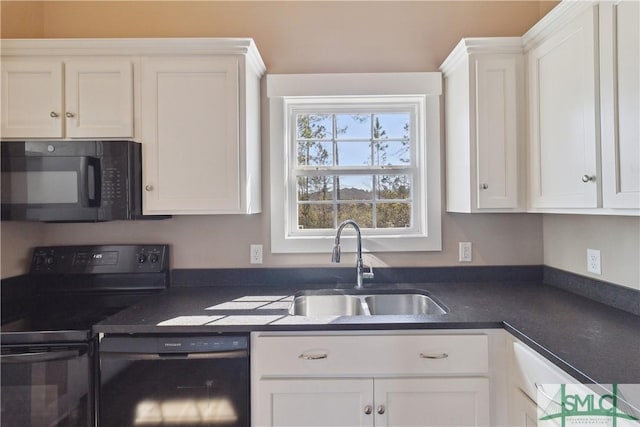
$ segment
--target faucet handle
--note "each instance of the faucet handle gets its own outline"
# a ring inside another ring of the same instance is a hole
[[[366,279],[373,279],[374,277],[373,267],[371,266],[365,266],[363,267],[368,267],[369,271],[367,272],[363,272],[363,278]]]

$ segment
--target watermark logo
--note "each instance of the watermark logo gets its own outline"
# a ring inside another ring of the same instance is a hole
[[[640,427],[640,412],[637,406],[638,402],[632,403],[623,395],[616,384],[606,387],[608,391],[599,393],[581,384],[537,384],[538,427],[577,427],[581,426],[596,427]]]

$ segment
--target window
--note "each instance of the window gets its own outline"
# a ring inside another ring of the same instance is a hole
[[[272,252],[330,252],[338,223],[353,218],[360,226],[366,242],[363,249],[371,251],[413,251],[441,249],[440,222],[440,125],[439,109],[441,86],[440,73],[404,73],[392,74],[269,75],[266,82],[270,101],[271,206]]]

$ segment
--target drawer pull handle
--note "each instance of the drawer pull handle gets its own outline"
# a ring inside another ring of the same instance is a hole
[[[420,353],[419,357],[421,358],[428,359],[444,359],[449,357],[450,356],[446,353],[438,353],[434,354],[428,353]]]
[[[538,392],[541,394],[550,401],[562,407],[564,404],[554,399],[554,397],[548,394],[544,389],[542,384],[538,384],[537,382],[534,382],[534,385]]]
[[[316,360],[325,359],[329,356],[328,355],[327,353],[315,353],[307,354],[303,353],[298,356],[299,359],[310,360]]]

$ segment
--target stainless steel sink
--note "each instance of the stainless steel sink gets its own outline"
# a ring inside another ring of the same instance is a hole
[[[439,315],[446,314],[447,310],[429,296],[415,291],[399,292],[392,292],[386,291],[350,294],[343,290],[336,290],[332,291],[306,292],[296,296],[290,307],[289,314],[304,316],[329,316],[380,315]]]
[[[379,294],[363,297],[372,315],[435,315],[446,314],[445,310],[428,296],[420,294]]]
[[[365,314],[361,299],[355,296],[345,295],[303,295],[295,297],[290,309],[290,313],[294,315],[309,316],[344,316],[363,315]]]

